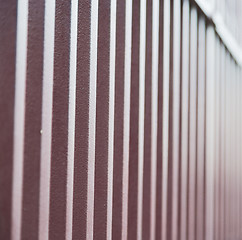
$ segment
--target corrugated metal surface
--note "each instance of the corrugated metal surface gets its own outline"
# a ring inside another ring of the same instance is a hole
[[[120,1],[114,0],[28,0],[10,1],[0,0],[0,123],[2,128],[0,136],[0,239],[6,240],[49,239],[128,239],[231,240],[242,239],[242,154],[241,150],[242,138],[242,103],[241,66],[235,50],[241,41],[241,32],[239,25],[241,1],[229,1],[147,0]],[[222,33],[214,19],[223,19],[233,39],[231,43]],[[213,3],[220,18],[211,18],[205,10]]]

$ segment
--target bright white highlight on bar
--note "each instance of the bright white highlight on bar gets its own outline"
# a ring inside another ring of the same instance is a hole
[[[74,161],[75,139],[75,127],[76,93],[76,78],[77,56],[77,42],[78,20],[78,0],[72,0],[71,5],[71,19],[70,42],[70,57],[69,80],[69,110],[68,115],[69,113],[68,120],[68,151],[67,174],[67,182],[66,217],[66,240],[72,239],[72,233],[73,211],[73,201],[74,167]]]
[[[180,50],[181,46],[180,41],[180,11],[181,9],[180,4],[181,0],[174,0],[173,11],[173,18],[174,16],[173,25],[173,94],[173,123],[172,121],[173,129],[173,135],[172,139],[173,143],[172,152],[173,150],[172,159],[172,164],[173,168],[172,179],[173,184],[172,189],[172,236],[171,236],[173,240],[177,240],[178,236],[178,204],[177,204],[179,200],[178,196],[179,166],[179,134],[180,112]]]
[[[46,0],[45,5],[45,14],[44,37],[44,57],[43,80],[42,121],[41,151],[40,176],[40,192],[39,225],[39,240],[48,240],[49,224],[49,211],[50,189],[50,178],[51,156],[52,127],[52,119],[53,85],[53,80],[54,58],[54,44],[55,22],[55,0]]]
[[[156,171],[157,165],[157,145],[158,113],[158,65],[159,51],[158,53],[159,45],[159,0],[153,0],[152,11],[152,84],[151,114],[151,189],[150,212],[150,240],[155,240],[156,212],[156,193],[157,169]]]
[[[27,58],[28,15],[28,0],[18,0],[17,25],[17,30],[16,53],[16,72],[15,79],[16,77],[15,90],[14,121],[14,132],[13,155],[13,180],[12,197],[11,236],[12,240],[21,240],[21,224],[22,212],[23,172],[24,150],[24,136],[25,114],[25,100],[26,80]]]
[[[126,0],[125,25],[125,46],[124,81],[124,105],[123,140],[123,173],[122,186],[123,184],[122,193],[122,240],[126,240],[127,236],[128,208],[128,194],[129,172],[129,145],[130,123],[130,99],[131,77],[131,61],[132,29],[132,1]]]
[[[94,209],[94,192],[95,170],[95,146],[96,124],[96,92],[97,70],[97,49],[98,27],[98,0],[92,0],[91,7],[91,25],[90,48],[90,69],[89,102],[89,124],[88,159],[88,169],[87,202],[87,217],[86,228],[87,226],[86,235],[86,239],[93,239]]]
[[[115,70],[116,36],[116,1],[118,0],[112,0],[111,3],[110,26],[110,52],[109,67],[110,65],[109,72],[109,109],[108,144],[108,172],[107,195],[107,240],[111,240],[112,238],[112,214],[113,204],[112,206],[113,200],[113,165],[114,135],[114,116],[115,94]]]
[[[162,208],[161,212],[162,220],[162,225],[161,229],[162,233],[162,239],[167,239],[167,201],[168,179],[168,146],[169,124],[169,85],[170,79],[169,74],[170,64],[169,66],[170,58],[170,0],[164,0],[164,30],[163,61],[163,127],[162,125],[163,130],[163,134],[162,139],[163,143],[162,166]]]
[[[206,79],[206,104],[206,121],[206,189],[206,194],[205,192],[206,200],[206,209],[205,230],[206,228],[205,235],[205,240],[212,240],[214,235],[213,236],[214,226],[213,221],[214,217],[213,213],[214,207],[214,196],[213,198],[214,190],[213,184],[214,176],[214,162],[215,156],[214,151],[215,143],[214,145],[215,139],[215,133],[214,131],[215,127],[214,123],[215,101],[214,97],[215,95],[215,79],[214,81],[215,76],[214,69],[215,63],[214,59],[215,53],[214,51],[215,47],[215,35],[214,30],[212,26],[208,26],[207,31],[207,43],[206,41],[207,46],[206,59],[206,72],[207,70]]]
[[[189,42],[190,44],[189,35],[189,20],[190,16],[189,1],[185,0],[183,3],[182,12],[183,10],[182,19],[182,40],[183,38],[182,47],[182,94],[181,117],[181,220],[180,218],[181,225],[180,236],[181,240],[187,240],[186,232],[187,226],[187,186],[188,182],[187,178],[188,156],[188,106],[189,96],[188,92],[189,86]]]
[[[141,240],[142,238],[142,222],[143,194],[143,176],[144,154],[144,119],[145,91],[145,67],[146,45],[146,0],[141,0],[140,7],[140,38],[139,61],[139,118],[138,141],[138,185],[137,208],[137,240]]]

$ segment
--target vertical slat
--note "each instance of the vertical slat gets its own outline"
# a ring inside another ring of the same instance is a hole
[[[173,66],[173,98],[172,102],[173,106],[172,105],[173,117],[172,127],[173,129],[172,135],[173,140],[172,145],[173,143],[172,149],[173,153],[172,158],[172,223],[171,221],[172,227],[172,234],[171,236],[173,240],[176,240],[178,237],[178,199],[179,167],[179,154],[180,148],[179,143],[180,131],[179,127],[180,119],[180,50],[181,46],[180,41],[180,29],[181,13],[180,0],[174,0],[173,7]]]
[[[240,229],[239,224],[239,214],[240,210],[239,195],[240,190],[239,187],[239,178],[240,174],[239,159],[240,143],[239,145],[239,131],[240,127],[239,116],[240,109],[239,111],[239,97],[240,93],[239,88],[239,67],[236,62],[235,76],[236,86],[235,84],[236,92],[236,123],[235,127],[236,127],[235,131],[236,137],[236,157],[235,174],[236,184],[235,182],[236,188],[235,187],[236,199],[236,204],[235,208],[236,220],[236,225],[235,230],[236,234],[235,238],[238,239],[240,238],[240,232],[239,234]]]
[[[220,207],[219,198],[219,189],[220,181],[219,183],[220,159],[219,151],[220,145],[220,121],[219,112],[220,106],[219,108],[220,90],[220,81],[219,83],[220,75],[220,71],[219,67],[220,61],[220,56],[219,52],[220,44],[218,37],[216,37],[215,40],[215,97],[214,95],[215,101],[215,147],[214,152],[215,156],[214,163],[214,176],[215,174],[214,183],[214,225],[214,239],[218,239],[219,225],[218,227],[219,220],[218,215],[219,217],[219,205]]]
[[[189,24],[190,20],[190,12],[189,1],[185,0],[183,3],[182,22],[182,83],[181,88],[182,86],[181,115],[181,217],[180,224],[181,222],[180,233],[180,240],[187,240],[187,227],[188,229],[187,220],[188,216],[187,215],[187,197],[188,187],[187,189],[188,181],[188,133],[188,116],[189,110],[188,106],[189,102],[189,69],[190,61],[189,48],[190,40],[189,36],[190,30]]]
[[[70,47],[70,26],[71,2],[63,2],[60,0],[56,0],[55,23],[54,69],[53,92],[52,126],[51,160],[50,190],[49,231],[49,238],[51,239],[56,238],[65,240],[66,220],[66,202],[67,198],[66,193],[67,176],[68,128],[68,119],[69,97],[69,75],[70,59],[69,55]]]
[[[163,136],[162,137],[162,206],[161,213],[162,219],[161,234],[162,240],[167,238],[167,208],[168,206],[167,201],[168,193],[167,195],[168,189],[168,153],[169,123],[169,83],[170,79],[169,74],[170,64],[169,66],[170,60],[170,0],[164,0],[164,33],[163,38],[164,36],[163,49],[163,123],[162,132]]]
[[[86,234],[86,239],[93,239],[94,211],[94,192],[95,170],[95,148],[96,126],[96,96],[97,74],[97,48],[98,26],[98,0],[92,0],[91,5],[91,14],[90,47],[90,68],[89,91],[89,123],[88,127],[89,131],[88,136],[88,164],[87,197],[87,205]]]
[[[226,87],[225,89],[226,79],[226,70],[225,63],[226,59],[225,58],[226,54],[225,49],[223,45],[220,45],[221,57],[220,72],[221,70],[220,87],[220,115],[221,119],[220,136],[221,136],[220,143],[220,159],[221,163],[220,182],[220,196],[219,194],[220,200],[220,207],[219,212],[220,212],[219,216],[220,226],[220,230],[218,235],[219,239],[224,239],[224,234],[225,224],[224,226],[225,220],[225,211],[224,213],[225,207],[224,209],[225,203],[225,190],[224,192],[225,186],[225,147],[226,149],[225,141],[226,137],[225,136],[226,132],[225,131],[225,117],[226,119],[225,105],[226,101],[225,96]]]
[[[195,194],[196,188],[195,184],[196,178],[196,143],[197,125],[196,127],[197,119],[197,11],[195,7],[191,7],[190,31],[190,72],[189,79],[190,77],[189,90],[189,148],[189,156],[188,167],[189,171],[188,180],[189,178],[188,187],[188,239],[193,240],[195,237],[196,216],[195,214],[196,210],[195,201]]]
[[[26,98],[25,102],[26,106],[25,115],[25,132],[24,155],[23,191],[22,224],[21,235],[22,239],[38,239],[39,198],[40,182],[40,155],[41,133],[42,97],[43,69],[43,58],[44,36],[44,0],[40,1],[31,1],[29,3],[28,34],[27,64],[26,83]]]
[[[214,104],[215,84],[214,67],[215,61],[214,57],[215,37],[214,30],[212,26],[208,24],[207,31],[206,42],[207,46],[206,53],[206,190],[205,197],[206,201],[205,226],[205,240],[212,240],[214,236],[213,212],[214,206],[213,196],[214,190],[213,184],[214,178],[214,142],[215,138],[214,133],[215,126],[214,125],[214,116],[215,108]]]
[[[93,233],[94,239],[107,239],[107,205],[108,183],[108,134],[109,112],[109,76],[110,68],[109,63],[110,59],[110,32],[111,0],[99,0],[98,11],[99,9],[98,24],[98,34],[97,57],[97,72],[96,105],[96,122],[95,157],[95,165],[94,196],[94,228]]]
[[[123,125],[124,125],[123,132],[123,167],[122,190],[122,232],[121,239],[126,240],[128,235],[128,205],[129,195],[128,197],[129,189],[129,155],[130,141],[129,143],[130,137],[129,135],[130,131],[130,111],[131,77],[131,58],[132,36],[132,6],[132,1],[126,1],[125,18],[125,51],[124,74],[124,108],[123,112],[124,116]]]
[[[39,219],[39,230],[38,232],[40,240],[44,240],[48,239],[49,225],[49,211],[50,189],[50,176],[51,154],[52,123],[53,82],[54,62],[54,40],[55,18],[55,1],[49,0],[45,2],[45,15],[44,22],[45,20],[44,30],[44,56],[43,79],[43,90],[42,111],[41,148],[40,183],[40,196]]]
[[[86,222],[87,218],[87,210],[88,168],[89,124],[89,98],[90,82],[89,84],[90,76],[90,65],[91,61],[90,56],[90,48],[91,44],[90,39],[91,11],[91,0],[87,0],[78,2],[78,30],[77,49],[76,84],[76,99],[75,122],[75,142],[74,165],[74,176],[73,209],[73,220],[72,235],[73,239],[85,239],[87,226]]]
[[[116,41],[115,71],[115,95],[114,130],[114,138],[113,173],[113,195],[112,234],[112,239],[121,239],[122,233],[122,182],[124,162],[123,161],[123,146],[124,114],[124,80],[125,48],[125,11],[126,5],[125,1],[117,1]]]
[[[148,0],[146,5],[146,39],[145,62],[145,84],[144,99],[145,97],[144,106],[144,135],[143,158],[143,183],[142,206],[142,239],[148,239],[150,234],[150,208],[146,206],[150,206],[151,188],[150,189],[151,171],[151,113],[151,93],[152,75],[151,71],[152,63],[152,0]]]
[[[146,0],[142,0],[140,4],[140,38],[139,61],[139,101],[138,132],[138,182],[137,205],[137,239],[140,240],[142,237],[142,214],[143,198],[142,200],[143,194],[143,177],[144,155],[144,129],[145,99],[145,70],[146,48],[145,49],[146,42]]]
[[[14,131],[13,154],[13,174],[12,197],[12,221],[11,223],[12,227],[11,238],[17,240],[21,239],[21,229],[22,207],[22,189],[23,183],[24,149],[24,142],[25,102],[26,80],[27,58],[27,47],[28,25],[28,0],[18,1],[17,24],[16,51],[16,72],[15,93],[14,116]]]
[[[140,0],[134,0],[132,10],[132,41],[131,64],[131,73],[130,106],[130,121],[129,144],[129,163],[128,202],[128,235],[128,239],[137,239],[137,205],[138,183],[138,127],[139,105],[139,72],[140,64],[139,60],[140,30]]]
[[[205,55],[206,51],[205,38],[205,20],[203,16],[200,16],[198,23],[198,78],[197,95],[198,93],[197,100],[197,150],[196,181],[196,238],[199,240],[204,240],[204,172],[205,150],[204,146],[205,144]]]
[[[163,134],[163,56],[164,49],[163,48],[164,40],[163,35],[164,37],[164,1],[160,1],[159,10],[160,14],[159,15],[159,33],[158,38],[159,36],[158,43],[158,84],[157,88],[158,94],[158,104],[157,109],[158,107],[157,130],[157,153],[156,176],[156,212],[156,216],[155,235],[155,239],[161,239],[162,229],[161,230],[162,224],[162,172],[162,168],[163,160],[162,162],[163,148],[163,138],[162,140]]]
[[[76,78],[77,56],[77,41],[78,19],[78,1],[72,0],[71,3],[71,15],[70,38],[70,53],[69,58],[70,56],[69,79],[69,99],[68,122],[68,142],[67,165],[67,181],[66,186],[67,184],[66,215],[66,240],[72,239],[73,217],[73,200],[74,178],[74,165],[75,143],[75,125],[76,103]]]
[[[0,162],[0,213],[0,239],[10,239],[11,235],[11,215],[12,197],[13,157],[14,127],[15,82],[16,68],[16,43],[17,27],[16,23],[17,19],[17,1],[1,1],[0,6],[0,14],[1,18],[0,25],[0,75],[0,123],[2,127],[0,138],[0,155],[1,153]]]
[[[226,239],[228,235],[229,224],[228,211],[228,207],[229,201],[228,203],[229,197],[229,191],[228,193],[229,187],[229,175],[228,171],[229,171],[228,165],[229,153],[229,143],[230,145],[229,136],[229,111],[229,101],[230,97],[229,92],[229,76],[230,72],[229,65],[229,55],[227,51],[226,50],[225,59],[226,74],[225,83],[225,129],[225,192],[224,196],[225,200],[225,221],[224,225],[225,229],[224,234],[224,238]]]
[[[157,199],[156,193],[157,173],[156,169],[157,165],[157,139],[158,121],[157,123],[158,117],[158,59],[159,55],[158,51],[159,47],[159,14],[160,14],[159,10],[160,6],[159,0],[153,0],[152,9],[152,71],[151,102],[151,177],[151,182],[150,189],[151,187],[150,212],[150,233],[149,240],[155,240],[156,220],[156,197]]]
[[[115,62],[116,56],[115,58],[116,48],[116,12],[117,4],[116,0],[111,0],[110,26],[110,46],[109,69],[109,115],[108,138],[108,174],[107,197],[107,239],[110,240],[112,239],[112,214],[113,206],[112,202],[113,198],[113,172],[114,150],[114,119],[115,89]]]

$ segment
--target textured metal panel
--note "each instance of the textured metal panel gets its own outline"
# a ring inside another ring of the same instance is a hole
[[[109,0],[20,0],[16,2],[0,0],[0,123],[2,127],[0,138],[0,240],[104,239],[197,240],[234,240],[242,238],[242,167],[241,139],[242,102],[241,68],[234,54],[217,28],[218,18],[213,26],[214,18],[209,15],[206,6],[212,6],[225,23],[231,29],[230,34],[238,44],[240,38],[238,9],[242,7],[239,1],[139,0],[127,1]]]

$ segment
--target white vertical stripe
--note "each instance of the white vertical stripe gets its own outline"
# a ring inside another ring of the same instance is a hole
[[[115,93],[115,64],[116,42],[116,0],[112,0],[111,3],[110,26],[110,52],[109,67],[110,65],[109,72],[109,118],[108,141],[108,172],[107,195],[107,240],[111,240],[112,238],[112,214],[113,186],[113,160],[114,138],[114,115]]]
[[[189,204],[188,211],[188,239],[193,240],[195,237],[195,196],[196,162],[196,123],[197,117],[196,119],[197,91],[197,9],[194,7],[191,8],[190,33],[190,73],[189,98],[190,96],[189,103],[189,178],[188,189],[189,187],[188,196],[188,200]]]
[[[224,211],[225,197],[224,199],[225,193],[225,149],[226,145],[225,144],[226,140],[225,129],[225,119],[226,115],[225,108],[226,104],[225,93],[225,79],[226,81],[225,74],[226,74],[225,69],[225,49],[223,45],[221,45],[221,77],[220,81],[221,87],[221,151],[221,160],[220,158],[221,164],[221,198],[221,205],[220,212],[221,210],[220,221],[220,236],[224,236],[224,229],[225,215]]]
[[[123,168],[122,191],[122,240],[127,240],[127,233],[128,211],[128,194],[129,172],[129,145],[130,123],[130,102],[131,68],[131,52],[132,38],[131,34],[132,30],[132,0],[126,0],[125,25],[125,50],[124,83],[124,105],[123,140]]]
[[[140,7],[140,38],[139,61],[139,118],[138,141],[138,185],[137,208],[137,239],[140,240],[142,239],[142,218],[143,196],[143,175],[144,153],[144,115],[145,93],[145,68],[146,46],[146,0],[141,0]]]
[[[70,57],[69,80],[69,96],[68,129],[68,151],[67,174],[67,182],[66,217],[66,240],[72,240],[72,231],[73,209],[73,192],[74,170],[74,160],[75,138],[75,121],[76,99],[76,77],[77,55],[77,42],[78,20],[78,0],[72,0],[71,5],[71,18],[70,41]]]
[[[155,240],[156,205],[156,180],[157,182],[156,176],[157,170],[156,172],[157,164],[157,140],[158,118],[158,69],[159,47],[159,0],[153,0],[152,11],[152,84],[151,88],[152,92],[151,97],[152,95],[151,102],[151,190],[150,213],[150,240]]]
[[[236,219],[236,230],[235,228],[236,234],[236,238],[239,239],[240,235],[239,230],[240,232],[239,219],[240,206],[239,199],[239,177],[241,173],[239,167],[239,153],[240,149],[239,138],[239,131],[241,122],[239,122],[239,111],[240,113],[239,104],[239,97],[241,93],[239,87],[239,67],[236,63],[236,164],[235,168],[236,172],[236,195],[236,205],[235,209]]]
[[[220,77],[220,41],[218,37],[216,37],[215,46],[215,98],[215,147],[214,151],[215,155],[215,161],[214,165],[215,169],[214,175],[215,173],[214,184],[215,188],[214,191],[214,195],[215,199],[214,200],[216,204],[214,210],[215,213],[214,218],[215,222],[214,231],[215,231],[214,236],[215,239],[218,239],[218,234],[219,224],[218,226],[219,220],[219,184],[220,186],[219,179],[220,162],[219,157],[219,140],[221,136],[220,135],[220,112],[219,114],[220,106],[220,101],[219,103],[220,97],[220,81],[219,83]]]
[[[21,240],[21,229],[22,207],[23,174],[24,148],[25,108],[25,100],[26,80],[27,58],[28,24],[28,0],[18,0],[17,25],[17,30],[16,53],[16,57],[15,94],[14,117],[14,132],[13,155],[13,177],[12,200],[12,216],[11,236],[12,240]]]
[[[92,0],[91,7],[91,25],[90,48],[90,65],[89,100],[89,127],[88,150],[88,169],[87,202],[87,207],[86,238],[92,240],[93,239],[94,205],[94,192],[95,170],[95,145],[96,123],[96,92],[97,70],[97,49],[98,27],[98,0]]]
[[[189,74],[189,22],[190,14],[189,5],[189,1],[185,0],[183,3],[182,30],[182,94],[181,117],[181,221],[180,219],[181,225],[181,230],[180,234],[181,236],[181,240],[187,240],[186,230],[187,228],[187,187],[188,181],[187,177],[188,159],[188,104]]]
[[[214,59],[215,53],[214,51],[215,47],[215,35],[213,26],[207,26],[207,39],[206,44],[207,42],[206,57],[206,188],[206,192],[205,197],[206,195],[206,200],[205,227],[205,240],[212,240],[214,231],[214,218],[213,214],[214,206],[214,197],[213,199],[214,187],[213,183],[214,181],[214,162],[215,156],[214,152],[215,146],[215,135],[214,131],[215,127],[214,124],[215,102],[215,76],[214,71],[215,63]]]
[[[163,61],[163,124],[162,129],[163,127],[163,133],[162,140],[163,144],[162,149],[163,149],[162,158],[162,214],[161,212],[162,220],[162,225],[161,229],[162,233],[162,239],[167,239],[167,199],[168,177],[168,150],[169,118],[169,85],[170,77],[169,79],[170,67],[170,11],[170,0],[164,0],[164,30]]]
[[[49,225],[49,210],[50,188],[50,178],[51,156],[51,149],[52,127],[52,118],[53,84],[54,56],[54,45],[55,23],[55,1],[51,0],[46,0],[45,5],[45,14],[44,37],[44,46],[43,81],[43,91],[42,114],[42,126],[41,149],[40,178],[40,190],[39,229],[39,240],[44,240],[48,239]]]
[[[230,61],[229,58],[229,54],[227,50],[225,50],[225,66],[226,70],[225,83],[225,167],[225,195],[224,193],[225,201],[225,217],[224,215],[225,222],[225,226],[224,224],[225,230],[225,238],[226,240],[229,226],[228,221],[229,223],[228,214],[228,204],[229,196],[228,192],[229,188],[229,158],[230,160],[229,151],[229,143],[230,145],[229,134],[229,108],[230,108],[229,103],[230,96],[229,91],[229,86],[230,70],[229,65]]]
[[[197,240],[204,240],[204,223],[203,219],[204,217],[204,197],[203,199],[204,193],[204,160],[205,154],[204,156],[205,133],[204,129],[205,127],[205,18],[202,16],[200,16],[198,25],[199,29],[198,36],[198,77],[198,84],[197,89],[198,87],[197,106],[197,178],[196,176],[197,182],[197,189],[196,193],[197,197],[196,214],[196,236]]]
[[[179,139],[180,107],[180,49],[180,20],[181,22],[180,13],[180,6],[181,0],[174,0],[173,11],[174,20],[173,21],[173,94],[173,109],[172,107],[173,113],[173,138],[172,136],[173,145],[172,152],[173,150],[172,159],[172,166],[173,170],[172,177],[172,239],[175,240],[178,238],[178,184],[179,178],[178,180],[179,172]]]

